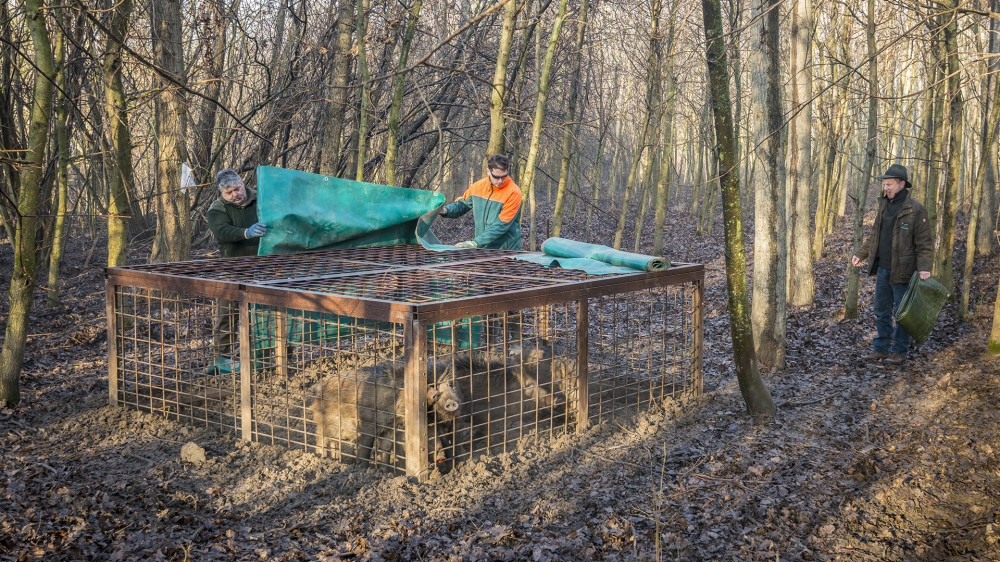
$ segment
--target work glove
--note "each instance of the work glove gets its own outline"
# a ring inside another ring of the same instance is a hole
[[[460,242],[454,246],[457,248],[474,248],[478,247],[478,245],[475,241],[471,240],[467,241]]]
[[[443,206],[439,209],[438,214],[443,217],[447,217],[448,215],[448,211],[447,207]]]
[[[265,235],[267,231],[267,225],[261,222],[257,222],[250,227],[245,230],[244,235],[247,239],[253,238],[257,238],[261,237]]]

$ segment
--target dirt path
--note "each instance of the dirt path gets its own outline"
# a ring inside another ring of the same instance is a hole
[[[770,425],[754,426],[747,417],[734,379],[726,318],[720,224],[712,238],[693,238],[687,216],[671,215],[679,261],[701,261],[707,266],[706,395],[689,404],[668,403],[628,423],[597,427],[583,435],[522,442],[517,451],[474,461],[423,486],[342,465],[303,452],[239,442],[230,435],[190,429],[148,414],[108,407],[103,277],[98,267],[67,266],[65,307],[54,311],[36,302],[20,407],[0,410],[0,560],[140,559],[315,560],[349,558],[360,560],[772,559],[913,560],[1000,560],[1000,445],[996,438],[1000,393],[1000,361],[983,356],[998,274],[996,259],[985,260],[973,283],[982,298],[972,323],[958,324],[950,303],[933,337],[900,369],[859,363],[873,328],[870,309],[872,282],[864,282],[862,321],[839,320],[847,240],[833,240],[828,257],[817,263],[817,307],[789,314],[788,369],[766,376],[780,413]],[[180,448],[191,440],[205,448],[207,461],[198,465],[181,461]],[[9,271],[10,255],[0,255],[0,271]]]

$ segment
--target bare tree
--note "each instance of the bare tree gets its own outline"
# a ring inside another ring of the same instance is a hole
[[[706,40],[706,55],[718,150],[719,167],[723,194],[723,208],[725,220],[727,290],[729,303],[730,325],[738,383],[750,414],[759,417],[772,416],[776,410],[768,390],[760,375],[756,359],[746,279],[746,255],[743,237],[738,160],[733,149],[733,129],[729,96],[729,80],[723,36],[721,12],[718,0],[702,0],[704,25]]]
[[[785,367],[786,265],[786,221],[783,147],[785,136],[783,125],[779,44],[780,18],[780,0],[764,0],[753,9],[752,53],[753,113],[756,137],[759,143],[755,153],[759,162],[754,179],[755,206],[754,231],[753,326],[758,358],[764,363],[780,369]]]

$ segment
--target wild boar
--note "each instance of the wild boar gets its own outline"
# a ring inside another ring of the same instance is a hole
[[[574,410],[577,396],[577,363],[575,357],[560,356],[553,358],[550,349],[534,347],[522,353],[520,349],[515,349],[510,359],[515,366],[513,370],[526,398],[534,400],[541,409],[553,408],[553,413],[560,413]]]
[[[350,455],[359,460],[370,460],[375,439],[395,441],[393,432],[405,426],[405,404],[403,388],[404,364],[396,362],[354,369],[342,374],[328,375],[311,388],[311,393],[314,398],[307,406],[316,425],[317,450],[327,452],[330,438],[341,444],[333,456]],[[442,426],[434,433],[445,433],[458,421],[464,401],[454,387],[442,380],[428,386],[427,395],[430,422]],[[384,447],[380,441],[380,450]]]

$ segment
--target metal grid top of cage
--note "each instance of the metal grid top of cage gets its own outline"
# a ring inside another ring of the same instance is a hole
[[[432,321],[458,317],[464,310],[509,309],[516,305],[533,306],[631,290],[701,280],[703,276],[703,265],[677,263],[664,271],[595,275],[576,270],[552,268],[512,258],[520,252],[482,249],[470,249],[436,252],[415,244],[375,247],[320,250],[300,253],[197,260],[183,262],[127,266],[107,269],[109,282],[118,285],[139,285],[158,289],[189,292],[234,299],[245,293],[256,303],[362,315],[374,319],[400,322],[417,315]]]

